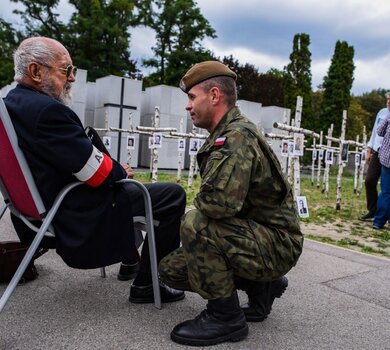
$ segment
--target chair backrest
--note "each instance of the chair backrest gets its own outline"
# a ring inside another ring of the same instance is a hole
[[[9,201],[11,206],[23,215],[39,220],[45,215],[46,210],[24,155],[18,144],[18,139],[8,112],[6,107],[2,98],[0,98],[0,189],[6,202]]]

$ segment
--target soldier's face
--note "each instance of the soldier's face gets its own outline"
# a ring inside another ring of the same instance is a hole
[[[197,85],[188,92],[188,102],[185,108],[190,114],[193,124],[198,127],[211,131],[210,130],[213,124],[213,119],[212,104],[211,97],[209,92],[205,92],[201,86]]]

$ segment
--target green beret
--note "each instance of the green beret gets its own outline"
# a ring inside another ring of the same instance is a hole
[[[179,85],[182,90],[186,93],[194,86],[201,82],[211,78],[221,76],[232,77],[235,81],[237,77],[236,73],[231,70],[225,65],[217,61],[205,61],[200,63],[199,63],[190,68],[181,80]]]

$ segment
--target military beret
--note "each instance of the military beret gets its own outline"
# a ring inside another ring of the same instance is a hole
[[[236,73],[231,70],[225,65],[217,61],[205,61],[200,63],[199,63],[190,68],[180,81],[180,87],[186,94],[194,86],[201,82],[211,78],[221,76],[232,77],[235,81],[237,77]]]

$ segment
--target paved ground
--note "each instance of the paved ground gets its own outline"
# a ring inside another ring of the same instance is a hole
[[[117,265],[108,267],[108,277],[102,280],[98,270],[76,270],[68,268],[54,252],[50,251],[39,259],[36,264],[40,274],[37,280],[18,286],[0,316],[0,349],[149,349],[186,349],[170,341],[169,334],[174,325],[186,319],[195,317],[204,308],[205,302],[198,296],[188,292],[185,300],[172,304],[165,304],[162,310],[157,310],[151,305],[136,305],[128,303],[129,283],[116,280]],[[249,324],[250,333],[247,339],[238,343],[226,343],[211,347],[209,349],[353,349],[390,349],[390,260],[378,258],[306,240],[303,254],[297,266],[288,274],[290,285],[284,295],[274,303],[273,311],[265,322]],[[16,237],[6,216],[0,223],[1,239]],[[4,291],[5,285],[0,283],[0,293]]]

